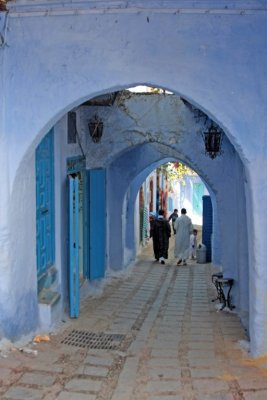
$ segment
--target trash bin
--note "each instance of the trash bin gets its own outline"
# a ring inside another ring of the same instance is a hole
[[[199,244],[197,247],[196,253],[196,257],[197,263],[206,263],[206,246],[203,244]]]

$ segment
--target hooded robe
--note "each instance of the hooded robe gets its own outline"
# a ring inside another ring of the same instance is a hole
[[[163,218],[159,218],[154,221],[153,228],[153,246],[155,257],[157,260],[161,257],[165,258],[163,259],[168,259],[169,238],[171,235],[171,230],[169,222],[165,219]]]

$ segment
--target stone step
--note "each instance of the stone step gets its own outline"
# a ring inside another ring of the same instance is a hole
[[[44,289],[46,288],[42,289],[38,296],[38,301],[39,303],[48,305],[53,306],[60,298],[60,294],[57,292],[53,291],[50,289]]]

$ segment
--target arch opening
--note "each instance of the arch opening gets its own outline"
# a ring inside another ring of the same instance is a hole
[[[66,266],[68,254],[65,244],[67,240],[68,222],[66,194],[67,158],[77,158],[85,161],[85,170],[106,170],[107,219],[106,224],[107,229],[106,270],[116,271],[126,268],[136,255],[136,245],[133,239],[135,235],[127,230],[128,221],[133,221],[133,216],[129,210],[134,208],[138,189],[147,175],[163,162],[179,160],[195,170],[208,187],[216,213],[217,234],[220,239],[220,249],[227,247],[229,251],[227,255],[222,251],[222,259],[218,259],[229,274],[233,275],[237,282],[243,282],[236,289],[236,301],[244,312],[244,322],[247,317],[248,304],[244,294],[248,283],[248,278],[244,273],[239,280],[240,271],[236,266],[237,257],[241,257],[244,265],[248,268],[244,253],[245,242],[236,255],[234,243],[229,243],[229,231],[234,231],[238,242],[238,224],[245,206],[245,201],[236,216],[229,215],[225,222],[225,216],[233,199],[237,203],[237,191],[243,191],[243,168],[241,160],[226,136],[223,143],[224,156],[211,160],[204,153],[203,131],[211,121],[202,111],[198,111],[186,101],[173,94],[166,94],[163,89],[163,93],[137,94],[127,91],[105,94],[88,100],[68,113],[54,126],[55,154],[55,237],[57,242],[55,260],[58,272],[56,281],[62,298],[61,309],[65,307],[68,295]],[[31,209],[29,234],[35,237],[35,206],[34,153],[31,149],[25,160],[31,160],[31,164],[25,161],[16,180],[16,192],[22,187],[30,189],[24,201],[30,200]],[[99,141],[94,141],[90,134],[89,123],[96,114],[103,123],[103,131]],[[17,204],[23,200],[19,194],[14,201],[14,218],[17,213]],[[33,245],[30,253],[34,266],[35,253]],[[111,230],[112,221],[123,221]],[[22,240],[21,249],[26,244]],[[84,276],[90,280],[90,274]],[[37,284],[33,281],[32,286]]]

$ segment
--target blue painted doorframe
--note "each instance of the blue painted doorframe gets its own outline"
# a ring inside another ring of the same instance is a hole
[[[37,264],[37,269],[38,283],[44,280],[48,269],[54,262],[55,254],[55,222],[54,188],[54,134],[53,129],[51,129],[36,148],[35,155],[36,183],[36,242]],[[38,284],[38,289],[41,289],[41,285]]]
[[[82,182],[82,178],[85,171],[82,171],[84,164],[78,159],[69,159],[67,163],[68,167],[69,210],[69,302],[70,318],[78,318],[80,309],[80,283],[82,282],[81,257],[83,258],[83,276],[91,280],[104,277],[105,270],[106,240],[106,171],[102,169],[91,170],[87,171],[88,183]],[[82,222],[80,213],[81,199],[81,188],[82,186],[83,206]],[[79,254],[81,245],[83,249],[83,255]],[[81,221],[83,230],[81,235]],[[88,203],[88,207],[84,206]]]
[[[93,169],[88,171],[89,202],[89,277],[91,280],[104,277],[105,271],[106,249],[106,171],[103,169]]]

